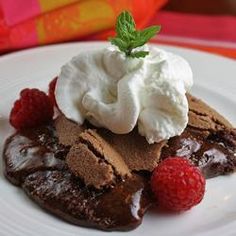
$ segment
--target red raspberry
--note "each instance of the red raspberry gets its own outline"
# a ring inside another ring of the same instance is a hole
[[[37,89],[25,89],[20,92],[20,99],[16,100],[10,114],[10,121],[11,125],[17,129],[35,127],[44,123],[52,119],[53,115],[53,106],[48,96],[43,92]]]
[[[182,211],[187,210],[201,202],[203,198],[205,191],[205,179],[197,167],[193,166],[188,160],[181,157],[169,157],[160,163],[155,169],[152,175],[151,180],[151,186],[159,205],[167,209],[175,211]]]
[[[49,87],[49,93],[48,95],[53,105],[57,107],[57,105],[55,97],[55,89],[58,77],[56,77],[50,82]]]

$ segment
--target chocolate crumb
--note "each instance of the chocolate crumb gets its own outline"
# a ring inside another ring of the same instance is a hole
[[[115,173],[121,177],[122,178],[127,177],[125,176],[130,176],[131,174],[128,167],[124,161],[122,156],[107,142],[94,130],[89,129],[80,134],[80,141],[87,144],[88,145],[94,149],[94,152],[98,153],[98,155],[102,157],[106,162],[113,166]]]
[[[80,133],[84,131],[85,129],[85,125],[81,126],[77,124],[72,121],[67,119],[64,115],[60,115],[55,121],[55,126],[58,138],[60,143],[66,146],[71,146],[76,143],[76,142],[79,138]]]
[[[228,121],[216,111],[201,100],[194,97],[189,94],[187,94],[187,96],[189,104],[189,119],[188,126],[203,130],[215,131],[220,130],[227,128],[233,128],[229,121]]]
[[[85,184],[88,186],[93,186],[98,189],[99,189],[107,185],[110,185],[114,183],[115,176],[111,165],[108,164],[103,161],[98,157],[89,149],[87,145],[80,143],[79,144],[75,144],[70,150],[66,158],[66,162],[70,170],[75,176],[79,177],[84,180]]]
[[[107,130],[103,129],[99,129],[98,131],[101,136],[123,157],[123,159],[131,171],[143,171],[141,170],[151,171],[157,166],[160,158],[162,148],[166,145],[167,141],[162,141],[158,143],[153,144],[149,144],[144,137],[139,134],[136,127],[133,131],[127,134],[115,134]]]
[[[73,145],[68,154],[66,158],[67,164],[70,170],[74,175],[83,179],[86,185],[96,187],[94,188],[100,189],[104,187],[109,187],[116,183],[118,180],[122,180],[131,175],[130,171],[120,155],[101,137],[94,130],[88,129],[81,133],[80,136],[79,143]]]

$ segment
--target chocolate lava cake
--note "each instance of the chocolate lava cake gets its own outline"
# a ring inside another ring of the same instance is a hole
[[[121,135],[114,134],[104,129],[96,129],[87,123],[81,127],[70,121],[61,115],[50,124],[33,129],[27,129],[17,132],[6,140],[3,156],[5,165],[5,175],[11,183],[22,188],[30,198],[47,211],[67,221],[81,226],[92,227],[104,230],[131,230],[138,226],[141,222],[144,214],[153,203],[152,196],[149,185],[150,174],[160,161],[170,156],[183,156],[190,159],[202,172],[206,178],[227,174],[233,172],[236,166],[236,132],[230,123],[214,110],[198,99],[188,95],[189,105],[189,122],[187,127],[181,135],[159,143],[150,145],[146,142],[145,138],[139,135],[136,129],[129,134]]]

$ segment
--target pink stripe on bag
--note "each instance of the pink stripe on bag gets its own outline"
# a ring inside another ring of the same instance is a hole
[[[40,13],[40,9],[39,2],[36,0],[0,0],[0,6],[2,10],[2,12],[4,16],[5,21],[8,26],[11,26],[25,20],[30,18]]]
[[[159,11],[156,15],[152,22],[158,23],[162,25],[162,29],[161,34],[166,35],[194,38],[212,40],[234,42],[236,42],[236,17],[230,16],[212,16],[214,15],[209,16],[205,15],[189,14],[168,12],[164,11]]]

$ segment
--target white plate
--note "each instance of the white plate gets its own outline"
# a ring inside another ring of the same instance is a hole
[[[211,179],[207,181],[207,191],[203,202],[192,210],[180,215],[151,212],[145,216],[143,224],[135,230],[130,232],[119,232],[105,233],[100,231],[83,228],[69,224],[49,214],[42,210],[35,204],[28,199],[20,188],[15,187],[5,180],[1,169],[0,176],[0,236],[70,236],[75,235],[79,236],[83,235],[88,236],[109,234],[114,235],[144,235],[173,236],[202,235],[200,236],[236,235],[236,174],[230,176]],[[43,47],[7,55],[0,58],[0,154],[2,151],[3,143],[7,136],[13,132],[7,120],[13,102],[18,96],[19,91],[26,87],[35,87],[46,89],[49,81],[60,71],[60,67],[73,56],[77,54],[82,50],[106,46],[106,43],[77,43]],[[217,56],[196,51],[174,47],[160,46],[163,48],[179,54],[185,57],[190,63],[194,72],[195,83],[192,93],[203,99],[224,115],[236,126],[236,62],[232,60]]]

